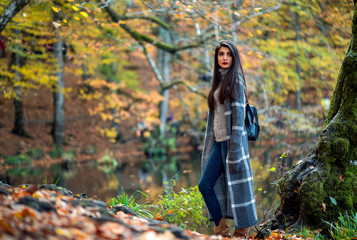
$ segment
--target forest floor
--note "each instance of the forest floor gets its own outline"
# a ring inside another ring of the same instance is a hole
[[[159,240],[182,239],[195,239],[199,240],[212,239],[222,239],[222,236],[216,236],[204,235],[188,229],[183,229],[169,223],[150,219],[133,214],[127,212],[131,210],[118,206],[108,208],[104,202],[92,199],[82,194],[74,194],[70,191],[52,184],[46,184],[38,186],[34,185],[25,185],[14,187],[0,183],[0,239],[81,239],[89,240],[94,239],[98,240],[103,239],[155,239]],[[266,238],[271,240],[286,239],[291,239],[300,240],[304,238],[293,235],[287,236],[283,231],[277,232]],[[255,239],[253,236],[248,239]]]

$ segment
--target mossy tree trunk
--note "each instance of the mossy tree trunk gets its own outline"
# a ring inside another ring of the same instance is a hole
[[[289,227],[304,225],[315,227],[323,227],[326,220],[330,222],[337,220],[339,213],[343,213],[357,210],[357,205],[357,91],[357,0],[354,0],[354,10],[352,24],[352,37],[345,57],[341,66],[336,85],[332,96],[330,109],[321,135],[314,151],[307,156],[304,161],[288,172],[278,181],[277,185],[281,200],[280,206],[275,213],[275,218],[266,224],[265,228],[276,229],[283,229]]]

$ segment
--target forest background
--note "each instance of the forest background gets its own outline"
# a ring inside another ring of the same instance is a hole
[[[40,1],[30,1],[1,29],[0,88],[0,157],[3,170],[11,169],[16,164],[49,165],[56,162],[63,163],[89,161],[93,159],[113,159],[120,164],[129,162],[133,164],[144,158],[148,158],[148,164],[159,170],[174,170],[177,163],[170,158],[177,152],[200,151],[204,134],[207,109],[206,99],[212,74],[214,48],[220,39],[227,39],[237,43],[246,75],[249,101],[258,107],[262,132],[256,146],[278,145],[281,153],[292,151],[301,138],[312,138],[320,134],[339,69],[351,36],[350,31],[353,1],[172,1],[103,1],[99,2],[67,1]],[[4,14],[9,4],[17,1],[3,1],[0,6],[0,14]],[[26,156],[40,154],[39,160],[30,161]],[[172,126],[179,126],[179,134],[171,132]]]

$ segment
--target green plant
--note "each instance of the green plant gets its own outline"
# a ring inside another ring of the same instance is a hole
[[[50,150],[49,154],[52,159],[60,157],[63,161],[72,162],[75,158],[77,154],[77,151],[75,149],[71,151],[68,151],[61,148],[55,148],[57,149]]]
[[[11,165],[28,164],[32,163],[31,162],[31,158],[28,155],[24,154],[19,154],[21,155],[11,156],[6,157],[6,159],[5,163]]]
[[[351,211],[351,215],[350,216],[346,210],[346,212],[344,216],[341,212],[339,218],[338,222],[331,223],[327,223],[330,227],[330,232],[331,236],[335,239],[355,239],[357,235],[357,213],[355,213]]]
[[[159,200],[158,204],[161,210],[161,215],[166,221],[174,223],[179,226],[185,228],[190,228],[196,231],[199,227],[208,223],[207,218],[203,214],[204,201],[201,194],[198,189],[198,185],[188,188],[189,189],[182,188],[179,193],[174,192],[173,188],[176,184],[175,180],[172,180],[172,184],[165,188],[164,194],[159,196],[160,200]]]
[[[114,171],[118,166],[118,162],[116,158],[114,156],[113,152],[112,152],[107,149],[102,157],[101,157],[97,160],[98,168],[108,174]]]
[[[310,229],[304,226],[302,226],[299,232],[295,233],[296,236],[299,236],[303,238],[304,239],[324,240],[327,240],[328,238],[320,233],[321,231],[321,229],[313,230]]]
[[[148,198],[148,195],[143,192],[139,190],[137,190],[131,195],[130,196],[125,192],[123,186],[122,188],[122,193],[121,195],[117,195],[117,198],[113,198],[112,197],[110,206],[113,207],[117,206],[118,204],[121,205],[126,206],[130,208],[140,215],[147,216],[145,217],[153,218],[153,213],[149,208],[154,206],[146,204],[149,202],[145,202],[144,204],[139,204],[139,203],[134,197],[135,193],[139,193],[142,195],[146,198]]]
[[[34,149],[30,149],[27,151],[27,155],[31,157],[32,158],[37,160],[42,158],[44,157],[44,153],[42,149],[38,148]]]

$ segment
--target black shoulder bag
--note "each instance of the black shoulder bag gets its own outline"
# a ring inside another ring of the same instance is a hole
[[[248,137],[248,140],[252,141],[256,141],[258,138],[260,130],[260,127],[258,119],[258,115],[257,110],[255,106],[250,106],[248,100],[246,93],[245,92],[247,102],[246,107],[245,125]]]

